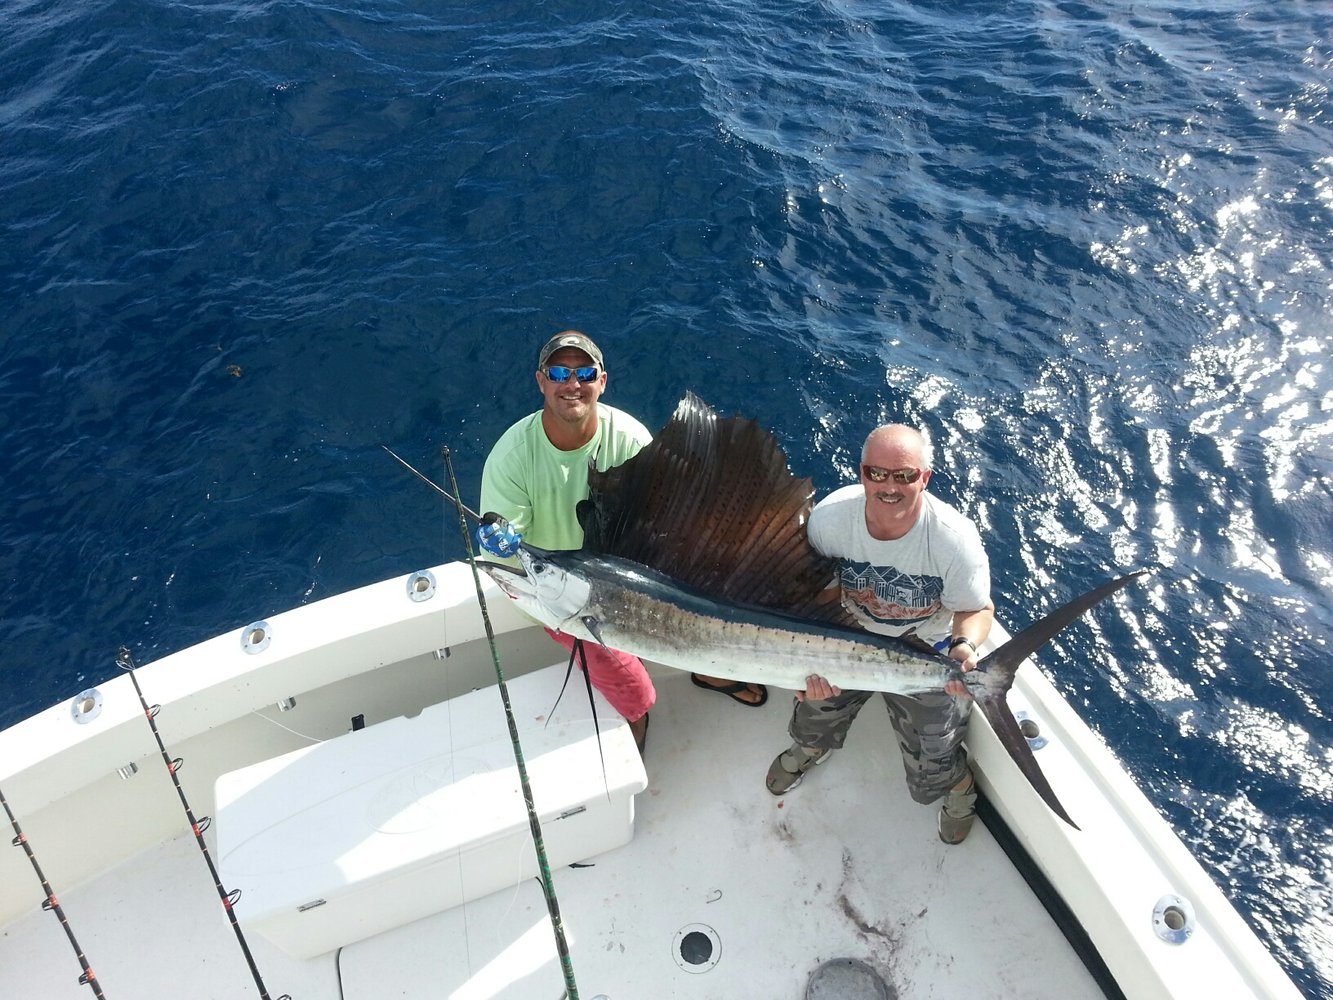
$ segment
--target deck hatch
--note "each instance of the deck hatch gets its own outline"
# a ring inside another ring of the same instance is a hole
[[[863,961],[845,957],[829,960],[812,971],[803,1000],[897,1000],[898,994],[877,972]]]

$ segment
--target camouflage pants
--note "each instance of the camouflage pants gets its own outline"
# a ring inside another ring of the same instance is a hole
[[[883,693],[890,720],[896,733],[910,795],[919,803],[930,803],[942,797],[966,775],[967,769],[966,753],[962,745],[971,704],[967,699],[933,692],[912,696]],[[798,744],[811,749],[841,749],[852,722],[874,692],[844,691],[831,699],[796,701],[789,729],[791,736]]]

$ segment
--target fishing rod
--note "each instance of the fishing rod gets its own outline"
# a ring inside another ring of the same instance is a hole
[[[245,958],[262,1000],[271,1000],[234,911],[234,906],[241,896],[240,890],[226,891],[202,834],[212,825],[210,816],[196,820],[177,773],[183,764],[183,758],[170,758],[155,720],[161,705],[149,706],[137,679],[135,664],[128,648],[121,646],[117,656],[117,665],[128,673],[164,762],[191,827],[198,846],[207,865],[220,899]],[[290,994],[283,994],[277,1000],[291,1000]]]
[[[104,993],[77,940],[60,904],[37,859],[35,853],[5,797],[0,789],[0,803],[7,815],[16,835],[12,841],[12,846],[22,846],[46,896],[42,904],[43,909],[54,913],[63,928],[83,970],[78,980],[80,985],[88,985],[99,1000],[105,1000]]]
[[[473,579],[505,714],[536,855],[542,888],[551,922],[566,988],[565,1000],[580,1000],[558,902],[554,888],[539,818],[537,813],[510,699],[498,654],[495,636],[482,588],[466,520],[465,513],[480,521],[476,514],[390,451],[393,456],[454,503],[459,511],[459,527]],[[458,488],[449,447],[443,447],[442,452],[451,488],[458,494]]]
[[[556,699],[557,706],[563,697],[576,660],[581,662],[597,743],[604,779],[606,770],[600,729],[598,725],[596,703],[592,690],[591,680],[581,639],[575,639],[574,646],[571,650],[567,674]],[[454,496],[418,470],[386,446],[380,445],[383,449],[421,480],[452,503],[461,511],[483,525],[492,523],[497,516],[493,514],[479,516]],[[506,570],[521,576],[526,574],[524,570],[495,563],[486,563],[492,568]],[[453,473],[448,447],[442,449],[451,477]],[[478,595],[484,618],[486,613],[484,599],[478,590]],[[457,482],[451,484],[457,493]],[[608,786],[607,793],[609,801],[610,795]],[[548,715],[547,724],[551,721]]]

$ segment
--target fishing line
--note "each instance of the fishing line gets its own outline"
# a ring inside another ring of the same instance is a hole
[[[80,985],[89,985],[99,1000],[105,1000],[104,994],[64,914],[63,910],[36,857],[35,853],[1,790],[0,791],[0,803],[3,807],[16,834],[12,842],[12,846],[21,846],[40,882],[46,897],[41,905],[43,909],[54,913],[65,932],[82,968],[83,972],[78,981]]]
[[[227,891],[224,887],[203,836],[211,824],[210,816],[196,820],[177,774],[183,763],[183,758],[170,758],[155,721],[161,705],[149,706],[137,679],[135,665],[129,649],[122,646],[117,653],[117,666],[128,672],[151,730],[196,840],[213,880],[216,889],[262,999],[271,1000],[234,911],[234,904],[240,899],[240,890]],[[283,994],[277,1000],[291,1000],[290,994]]]
[[[448,500],[461,512],[471,517],[479,523],[483,521],[482,517],[413,466],[386,445],[381,445],[382,449],[406,468],[410,472],[427,485]],[[452,466],[450,466],[451,485],[457,494],[457,485],[452,480]],[[444,451],[446,463],[450,461],[447,447]],[[466,527],[464,521],[464,533],[466,537]],[[467,551],[471,552],[470,543]]]
[[[258,711],[252,710],[251,714],[289,733],[314,744],[322,743],[328,741],[324,738],[312,737],[291,728],[265,715]]]
[[[479,522],[477,515],[439,487],[434,487],[458,506],[459,526],[464,548],[471,571],[505,714],[539,868],[539,877],[551,921],[566,987],[565,1000],[578,1000],[579,995],[545,847],[539,818],[536,810],[517,727],[499,657],[494,633],[483,591],[465,515],[469,514]],[[456,495],[458,491],[450,450],[446,446],[442,451],[451,487]],[[407,465],[421,479],[427,478]]]

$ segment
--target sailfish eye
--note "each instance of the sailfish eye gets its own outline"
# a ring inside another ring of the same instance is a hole
[[[544,562],[537,561],[537,562],[532,563],[532,569],[534,573],[539,574],[545,572],[547,567]]]

